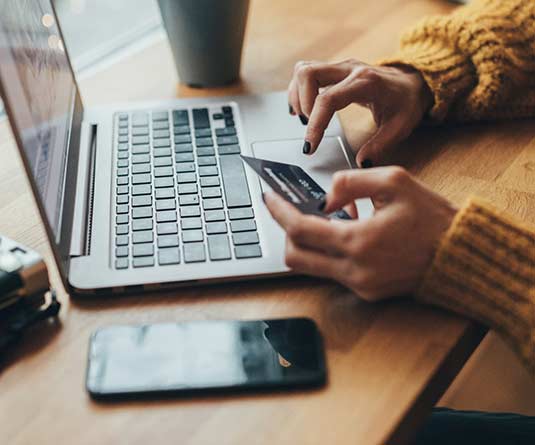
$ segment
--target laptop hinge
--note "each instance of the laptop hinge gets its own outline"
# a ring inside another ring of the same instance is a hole
[[[97,124],[83,123],[81,130],[81,140],[76,188],[76,195],[73,219],[72,234],[70,248],[70,257],[87,256],[90,252],[90,240],[92,216],[94,182],[95,160],[97,133]]]

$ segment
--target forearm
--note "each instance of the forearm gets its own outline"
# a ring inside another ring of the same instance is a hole
[[[475,319],[494,329],[504,336],[519,354],[531,372],[535,374],[535,232],[518,224],[508,217],[493,210],[483,202],[474,199],[469,202],[457,215],[452,225],[443,238],[435,256],[432,266],[428,269],[423,283],[417,294],[417,298],[421,301],[449,309]]]
[[[403,36],[399,54],[381,63],[386,64],[397,64],[411,66],[422,74],[434,97],[434,104],[428,116],[433,120],[438,121],[446,119],[462,121],[518,118],[535,116],[535,8],[535,3],[531,0],[479,0],[458,9],[450,15],[426,18]]]

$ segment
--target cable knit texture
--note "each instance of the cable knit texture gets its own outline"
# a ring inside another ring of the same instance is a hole
[[[399,55],[381,62],[387,64],[409,65],[421,72],[434,96],[434,104],[429,114],[431,121],[471,121],[534,117],[535,113],[535,0],[476,0],[455,10],[451,15],[426,18],[403,36]],[[535,231],[498,212],[482,201],[472,198],[458,214],[442,240],[417,296],[422,301],[440,306],[471,317],[493,328],[505,337],[518,353],[531,372],[535,374]]]
[[[535,116],[535,0],[477,0],[454,11],[451,15],[430,17],[423,20],[403,36],[399,54],[380,63],[409,65],[420,71],[434,95],[435,102],[429,117],[435,121],[450,120],[465,121],[521,118]]]

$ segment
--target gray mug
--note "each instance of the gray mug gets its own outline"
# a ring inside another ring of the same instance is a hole
[[[162,17],[169,39],[178,74],[181,82],[193,87],[212,87],[225,85],[236,81],[239,77],[242,48],[249,6],[249,0],[158,0]]]

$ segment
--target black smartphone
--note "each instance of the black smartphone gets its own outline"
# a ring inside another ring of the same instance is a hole
[[[321,336],[314,322],[306,318],[245,321],[201,321],[131,326],[127,325],[105,327],[93,333],[90,340],[86,382],[86,387],[91,396],[98,399],[112,399],[141,396],[160,396],[170,393],[179,395],[183,393],[231,391],[250,389],[271,389],[321,386],[326,380],[326,368]]]

